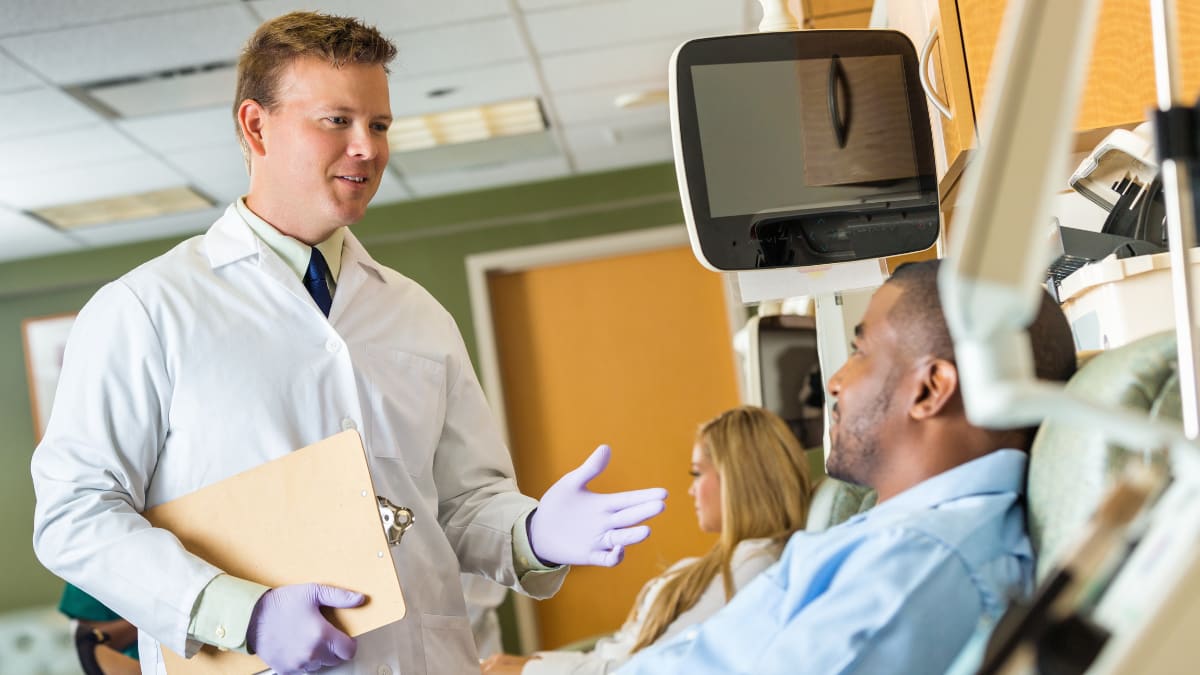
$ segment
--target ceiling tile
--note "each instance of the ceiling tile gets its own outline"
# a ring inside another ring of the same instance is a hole
[[[444,145],[413,151],[391,153],[391,163],[406,179],[421,174],[454,173],[510,164],[516,158],[529,159],[550,156],[561,156],[561,151],[549,130],[510,136],[503,136],[473,142]]]
[[[110,0],[99,2],[95,0],[39,0],[35,1],[11,1],[0,3],[0,36],[59,29],[128,18],[140,15],[166,12],[193,7],[213,4],[213,0],[121,0],[117,2]]]
[[[403,181],[396,176],[393,171],[389,170],[383,174],[380,186],[375,196],[371,202],[372,207],[411,199],[412,195],[411,191],[407,188]]]
[[[398,48],[398,54],[390,69],[396,77],[405,78],[432,72],[441,72],[480,67],[506,62],[527,59],[527,52],[513,21],[509,16],[389,35]]]
[[[677,44],[688,37],[701,37],[742,31],[743,6],[729,0],[623,0],[618,2],[593,3],[573,6],[528,15],[526,20],[533,43],[539,54],[545,55],[608,47],[615,44],[641,42],[679,37]]]
[[[662,137],[670,138],[669,120],[651,116],[642,118],[602,124],[588,124],[565,128],[563,135],[572,149],[578,149],[616,146],[634,144],[650,139],[656,140]]]
[[[17,137],[24,138],[102,122],[101,118],[74,99],[57,89],[41,88],[0,95],[0,118],[6,122],[0,128],[0,140]]]
[[[228,142],[236,142],[236,133],[230,106],[216,106],[197,110],[119,120],[115,123],[118,127],[149,148],[160,153],[167,153],[186,149],[201,148]]]
[[[19,212],[0,208],[0,261],[14,260],[66,252],[82,248],[80,244],[66,235]]]
[[[674,157],[669,129],[661,123],[640,123],[621,125],[587,125],[563,130],[567,145],[578,171],[589,172],[669,161]]]
[[[43,83],[29,71],[0,52],[0,93],[32,88],[39,86]]]
[[[147,157],[146,153],[133,142],[107,124],[95,124],[67,132],[0,141],[0,178],[19,177],[24,175],[49,174],[62,170],[115,161]]]
[[[240,147],[236,141],[229,138],[217,144],[201,148],[195,148],[173,152],[166,155],[165,160],[182,174],[185,182],[196,187],[219,203],[226,205],[246,193],[248,186],[248,177]]]
[[[401,49],[389,81],[395,115],[419,114],[543,94],[511,14],[520,13],[541,56],[560,138],[570,158],[515,151],[472,169],[451,168],[418,177],[388,172],[373,203],[379,205],[423,195],[442,194],[564,176],[572,170],[593,171],[670,160],[665,104],[620,110],[612,102],[618,94],[665,88],[667,63],[674,48],[688,36],[737,32],[759,9],[755,0],[231,0],[0,0],[0,113],[7,123],[0,131],[0,204],[28,208],[189,184],[220,203],[204,213],[85,229],[87,241],[102,245],[202,231],[229,201],[246,192],[247,181],[228,110],[233,96],[233,69],[221,68],[122,83],[94,90],[92,95],[126,114],[115,121],[105,120],[68,95],[45,86],[48,81],[70,85],[125,78],[232,61],[259,20],[303,7],[365,18],[393,38]],[[0,257],[39,255],[58,246],[78,247],[78,242],[14,211],[0,211]],[[4,236],[19,231],[32,243],[13,245]],[[452,89],[446,96],[429,98],[429,91]]]
[[[638,115],[650,110],[655,110],[666,119],[670,112],[666,102],[628,108],[619,108],[615,102],[619,95],[653,92],[665,92],[668,85],[665,70],[661,80],[651,80],[558,94],[553,97],[560,124],[570,126],[579,123]]]
[[[0,202],[22,209],[30,209],[59,204],[65,204],[128,194],[132,194],[181,185],[185,182],[182,177],[158,160],[146,158],[92,165],[45,174],[10,177],[0,182]]]
[[[243,4],[237,3],[173,13],[161,14],[63,30],[0,39],[0,45],[11,55],[55,83],[74,84],[111,80],[201,64],[235,60],[243,44],[256,27],[256,23]]]
[[[543,72],[548,85],[553,92],[577,91],[630,82],[665,79],[671,54],[682,41],[672,39],[640,44],[554,55],[542,59]]]
[[[107,225],[95,226],[73,230],[72,234],[90,246],[101,247],[146,240],[181,237],[205,232],[223,213],[227,205],[223,204],[217,207],[173,215]]]
[[[467,171],[407,177],[406,180],[418,196],[428,196],[474,190],[549,179],[568,175],[570,171],[566,158],[559,156],[524,161],[520,161],[471,170]]]
[[[392,111],[395,117],[424,114],[477,105],[539,95],[540,91],[536,77],[530,65],[526,63],[511,63],[484,68],[408,78],[394,71],[389,82]],[[431,99],[427,93],[437,89],[450,89],[452,93]]]
[[[403,31],[494,16],[507,16],[509,12],[507,0],[438,0],[434,3],[427,0],[391,0],[387,3],[376,0],[310,0],[306,2],[298,2],[294,0],[251,0],[250,5],[264,20],[298,9],[317,10],[339,15],[357,17],[385,32]]]

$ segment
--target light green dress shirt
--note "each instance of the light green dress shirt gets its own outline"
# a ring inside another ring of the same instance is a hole
[[[271,588],[224,573],[211,580],[197,599],[188,629],[189,638],[224,649],[248,653],[246,638],[250,617],[259,598]],[[307,271],[313,247],[280,232],[248,208],[243,197],[235,203],[236,210],[252,231],[302,279]],[[516,520],[512,528],[513,558],[518,576],[559,569],[555,566],[543,566],[534,553],[528,538],[527,522],[532,510]],[[339,228],[326,240],[315,245],[328,263],[329,273],[328,281],[331,297],[335,292],[341,268],[345,228]]]

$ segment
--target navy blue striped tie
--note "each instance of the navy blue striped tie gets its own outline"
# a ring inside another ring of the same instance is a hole
[[[332,303],[330,291],[326,279],[328,271],[328,266],[323,256],[317,248],[313,247],[309,265],[304,278],[304,285],[324,315],[328,317]]]

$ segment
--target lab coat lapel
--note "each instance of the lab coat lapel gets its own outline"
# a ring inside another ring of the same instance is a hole
[[[209,229],[205,235],[205,249],[210,265],[214,270],[229,264],[260,253],[258,239],[238,214],[235,206],[231,204],[222,215]]]
[[[259,257],[260,268],[267,277],[279,284],[302,303],[307,305],[324,320],[325,316],[294,271],[272,250],[259,240],[259,245],[262,251]]]
[[[343,245],[341,270],[334,296],[330,316],[331,323],[343,312],[346,305],[360,292],[370,292],[370,284],[388,282],[383,269],[367,252],[351,231],[347,228]]]
[[[259,238],[254,233],[237,212],[235,205],[230,205],[220,219],[216,221],[205,235],[205,244],[210,264],[214,271],[221,267],[241,261],[254,257],[254,262],[267,277],[282,285],[288,292],[324,318],[320,310],[293,270]]]

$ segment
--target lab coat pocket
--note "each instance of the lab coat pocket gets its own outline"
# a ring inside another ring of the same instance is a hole
[[[464,616],[452,616],[429,614],[421,614],[422,635],[427,675],[436,675],[458,673],[479,673],[479,668],[475,645],[468,618]]]
[[[446,374],[444,364],[412,353],[388,350],[370,353],[370,362],[364,369],[368,392],[367,408],[370,414],[365,441],[372,455],[378,458],[401,460],[407,473],[420,477],[429,471],[433,454],[441,434],[446,404]]]

